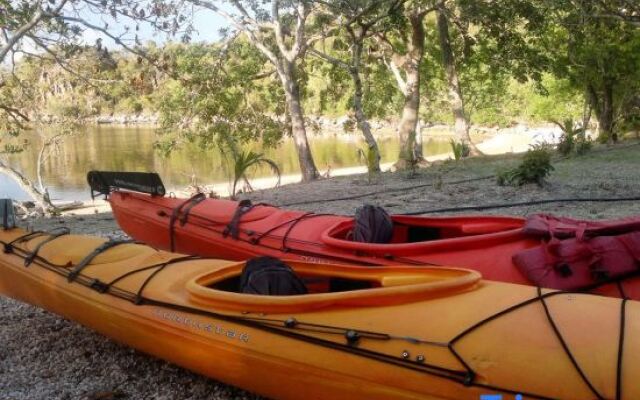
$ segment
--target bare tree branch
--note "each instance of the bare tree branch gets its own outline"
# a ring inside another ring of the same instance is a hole
[[[68,65],[66,61],[61,59],[58,55],[39,39],[33,35],[29,35],[29,38],[33,40],[35,44],[36,44],[51,56],[53,61],[58,65],[64,70],[74,76],[80,79],[92,87],[97,88],[97,86],[93,83],[109,83],[118,82],[115,80],[109,80],[90,78],[76,71]]]
[[[341,60],[331,56],[314,48],[309,48],[308,52],[328,62],[337,66],[339,66],[348,70],[350,69],[350,65],[347,63]]]
[[[245,21],[236,19],[234,16],[221,9],[210,1],[202,0],[187,0],[193,4],[208,9],[223,17],[224,18],[240,31],[244,33],[252,44],[262,52],[272,63],[277,64],[278,60],[275,54],[270,49],[266,47],[258,31],[259,27],[250,22],[252,19]],[[252,26],[255,30],[251,30]]]
[[[120,37],[116,36],[110,32],[105,28],[90,23],[83,19],[75,17],[65,16],[61,16],[62,20],[68,21],[75,22],[93,30],[98,31],[109,37],[111,39],[117,44],[125,49],[130,52],[146,59],[153,62],[147,55],[147,54],[126,44]]]
[[[280,52],[287,60],[291,61],[290,54],[284,42],[285,42],[284,34],[282,26],[280,22],[279,8],[280,8],[280,0],[272,0],[272,4],[271,11],[274,27],[275,40]]]
[[[4,110],[14,121],[14,122],[18,124],[20,128],[24,128],[24,127],[21,122],[29,122],[30,120],[28,116],[17,109],[0,103],[0,109]]]
[[[302,52],[306,50],[307,43],[305,41],[305,34],[304,30],[305,26],[305,22],[308,16],[308,9],[304,1],[300,1],[296,8],[297,11],[296,26],[294,44],[291,50],[290,55],[290,60],[292,60],[299,56]]]
[[[23,25],[10,37],[4,29],[3,34],[6,42],[0,51],[0,62],[4,60],[6,56],[21,39],[47,17],[58,17],[60,12],[67,2],[69,0],[62,0],[52,11],[47,12],[40,7],[40,0],[38,3],[37,10],[29,21]]]

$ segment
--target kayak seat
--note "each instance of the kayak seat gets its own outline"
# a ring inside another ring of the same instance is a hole
[[[365,205],[356,209],[352,229],[346,232],[345,239],[356,242],[372,244],[394,244],[427,242],[445,239],[494,233],[504,230],[504,222],[500,222],[480,220],[429,225],[411,223],[411,220],[404,221],[400,218],[392,218],[381,206]]]
[[[393,221],[389,215],[382,207],[370,205],[365,205],[356,209],[354,220],[354,225],[351,234],[353,241],[364,243],[370,243],[383,244],[390,243],[393,237],[394,231]]]
[[[381,287],[375,281],[343,278],[338,277],[298,274],[287,264],[276,258],[270,257],[257,257],[247,261],[242,270],[241,274],[217,282],[211,288],[228,292],[274,296],[289,296],[318,293],[335,293]]]
[[[307,294],[308,291],[304,283],[291,267],[280,260],[272,257],[257,257],[247,261],[243,269],[240,277],[239,288],[240,293],[263,295],[287,296],[296,295]]]
[[[366,307],[412,303],[423,299],[443,296],[461,292],[476,286],[481,277],[477,272],[443,267],[432,268],[426,267],[378,267],[374,268],[327,264],[320,268],[315,264],[299,263],[287,260],[287,264],[304,284],[308,292],[300,295],[258,295],[241,291],[241,279],[246,266],[246,262],[231,265],[206,272],[186,282],[186,288],[190,295],[190,300],[207,307],[246,312],[264,312],[271,313],[307,311],[339,307]]]

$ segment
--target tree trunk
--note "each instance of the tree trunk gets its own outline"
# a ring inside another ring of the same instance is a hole
[[[454,55],[451,44],[448,19],[443,9],[437,10],[437,23],[439,35],[443,66],[445,70],[449,87],[449,98],[451,105],[455,122],[454,129],[457,138],[459,142],[465,143],[469,146],[471,155],[478,155],[482,154],[472,142],[469,133],[469,122],[464,109],[464,99],[455,62]]]
[[[416,128],[419,115],[420,99],[420,75],[419,70],[424,53],[425,41],[425,33],[423,23],[424,13],[414,13],[409,16],[409,20],[411,25],[411,36],[409,44],[409,50],[405,57],[402,67],[405,73],[405,83],[404,104],[399,129],[400,151],[398,156],[398,160],[395,165],[397,169],[401,170],[413,168],[416,164],[417,160],[415,152]]]
[[[414,152],[416,159],[418,163],[425,163],[427,162],[424,156],[423,145],[422,126],[419,118],[416,124],[416,132],[414,148]]]
[[[41,193],[45,193],[44,180],[43,182],[42,172],[44,160],[45,153],[47,148],[46,139],[43,139],[43,142],[41,146],[40,150],[38,154],[36,169],[37,180],[38,188]]]
[[[587,132],[589,128],[592,113],[593,109],[593,105],[590,99],[589,89],[587,88],[585,91],[585,96],[583,108],[582,125],[582,139],[587,139]]]
[[[614,113],[613,94],[613,90],[612,85],[605,83],[603,86],[602,107],[602,111],[599,118],[600,120],[600,125],[602,130],[602,134],[606,135],[608,143],[616,143],[618,138],[614,130]]]
[[[298,84],[296,80],[294,71],[295,67],[293,62],[283,60],[277,70],[285,91],[285,95],[291,120],[291,130],[297,152],[303,181],[306,182],[319,178],[319,174],[314,162],[307,138],[304,117],[304,113],[301,102]]]
[[[10,166],[0,159],[0,173],[10,178],[14,181],[31,197],[38,207],[42,209],[45,214],[55,209],[49,198],[47,192],[40,192],[31,181],[15,169]]]
[[[361,131],[368,146],[369,152],[373,152],[373,159],[369,161],[369,154],[367,154],[367,165],[370,173],[373,172],[381,172],[380,163],[381,158],[378,145],[371,131],[370,125],[363,109],[363,93],[361,77],[357,68],[354,68],[351,73],[355,88],[354,97],[354,108],[355,116],[358,126]]]
[[[613,89],[610,84],[604,83],[602,93],[599,93],[595,86],[591,84],[588,85],[588,93],[591,106],[596,115],[598,123],[597,137],[600,142],[617,142],[617,134],[614,133],[614,117],[613,94]]]

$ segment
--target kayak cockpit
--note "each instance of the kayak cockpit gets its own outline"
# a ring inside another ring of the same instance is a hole
[[[393,222],[393,232],[391,236],[391,240],[386,243],[373,243],[357,242],[352,239],[352,234],[355,224],[355,220],[342,221],[336,224],[322,233],[321,239],[325,245],[342,249],[370,253],[401,255],[405,253],[432,251],[465,247],[484,246],[492,242],[500,242],[521,237],[524,220],[520,218],[508,217],[466,217],[432,218],[393,215],[391,218]]]
[[[359,267],[332,265],[324,265],[321,269],[315,264],[295,263],[287,263],[308,284],[309,292],[305,294],[284,296],[271,296],[239,293],[238,284],[245,263],[236,264],[203,274],[189,281],[186,287],[190,295],[190,300],[207,306],[234,311],[275,313],[292,312],[303,312],[336,307],[359,307],[393,305],[415,302],[430,298],[443,297],[473,288],[481,278],[480,274],[473,271],[453,268],[397,267],[390,268],[376,267]]]

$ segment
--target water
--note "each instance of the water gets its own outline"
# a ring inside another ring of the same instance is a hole
[[[156,138],[153,128],[100,126],[83,128],[82,133],[65,139],[57,152],[44,164],[43,177],[53,199],[64,200],[84,200],[90,197],[85,175],[89,170],[158,171],[168,189],[186,187],[195,173],[199,184],[228,182],[226,162],[218,151],[203,151],[193,146],[187,146],[164,158],[154,150],[153,145]],[[333,169],[363,165],[357,153],[358,148],[365,149],[365,144],[355,135],[348,137],[310,137],[310,144],[318,169],[324,172],[329,165]],[[283,174],[294,174],[299,172],[297,157],[292,139],[285,139],[277,148],[264,150],[265,155],[275,161]],[[20,169],[24,174],[32,179],[36,178],[36,166],[40,138],[34,133],[24,135],[32,144],[25,152],[11,156],[11,165]],[[8,197],[25,200],[29,197],[12,181],[0,174],[0,198]],[[397,155],[399,146],[397,139],[389,138],[379,142],[383,162],[392,162]],[[424,146],[425,155],[441,154],[451,150],[447,139],[425,139]],[[267,167],[253,172],[252,177],[268,176],[272,173]],[[251,147],[258,152],[263,151],[258,144]]]

